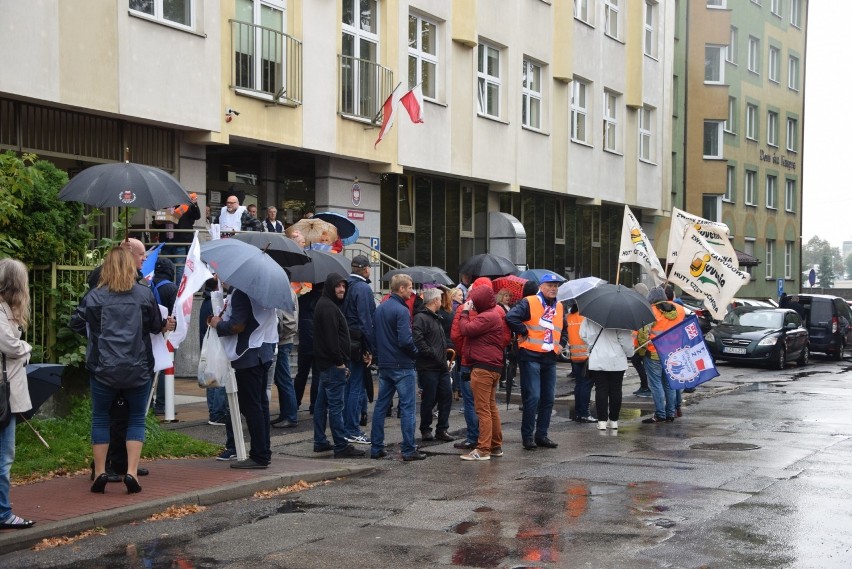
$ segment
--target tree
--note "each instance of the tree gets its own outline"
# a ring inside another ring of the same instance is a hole
[[[802,259],[803,267],[808,269],[817,266],[821,266],[825,261],[825,257],[828,256],[828,264],[831,268],[832,278],[836,275],[843,273],[845,269],[845,264],[838,247],[832,247],[828,241],[820,239],[818,236],[813,236],[804,246],[802,252]]]
[[[846,277],[847,279],[852,278],[852,254],[851,254],[846,257],[845,261]]]
[[[819,286],[823,288],[830,288],[833,286],[835,277],[834,266],[830,250],[829,252],[825,252],[819,264],[818,277]]]

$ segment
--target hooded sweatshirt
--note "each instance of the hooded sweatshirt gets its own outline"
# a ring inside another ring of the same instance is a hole
[[[178,288],[174,282],[175,276],[175,266],[171,259],[163,257],[157,259],[154,275],[152,281],[152,290],[157,290],[154,294],[160,304],[166,308],[169,314],[172,313],[177,296]]]
[[[659,359],[656,349],[649,340],[654,338],[658,334],[683,320],[685,316],[685,312],[683,307],[673,302],[661,301],[651,305],[652,311],[656,318],[656,322],[645,327],[637,332],[637,341],[639,346],[647,344],[636,352],[640,354],[645,354],[655,360]]]
[[[472,287],[469,296],[476,310],[476,315],[471,317],[471,311],[463,310],[458,323],[460,333],[464,337],[470,360],[470,367],[486,369],[499,372],[503,370],[503,361],[504,349],[508,342],[508,329],[505,323],[503,310],[496,305],[495,296],[492,287]]]
[[[450,334],[450,339],[453,344],[458,358],[460,358],[460,365],[466,367],[470,367],[471,360],[469,347],[466,342],[465,338],[462,334],[459,327],[459,323],[463,311],[460,305],[456,310],[453,317]],[[470,292],[479,287],[485,286],[493,291],[491,280],[486,277],[479,277],[470,285],[466,299],[470,299]],[[476,316],[477,312],[473,310],[470,315],[472,317]]]
[[[334,366],[348,365],[350,350],[350,339],[348,326],[345,318],[341,310],[342,300],[336,299],[335,288],[339,283],[346,283],[348,278],[336,273],[331,273],[326,279],[322,293],[316,304],[313,317],[313,351],[318,370],[322,371]]]

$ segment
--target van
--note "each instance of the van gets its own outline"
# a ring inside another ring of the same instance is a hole
[[[836,296],[812,294],[800,294],[795,297],[805,310],[805,325],[810,335],[809,346],[811,352],[820,352],[828,354],[836,360],[841,360],[847,351],[852,349],[852,310],[844,299]]]

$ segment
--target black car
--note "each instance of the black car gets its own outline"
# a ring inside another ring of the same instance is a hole
[[[836,360],[841,360],[847,351],[852,349],[852,311],[846,301],[840,297],[828,295],[808,294],[802,294],[790,297],[792,302],[798,304],[803,309],[805,314],[804,318],[809,335],[809,347],[812,352],[826,353]]]
[[[809,358],[808,331],[803,325],[802,319],[795,310],[746,306],[732,309],[725,317],[723,321],[704,337],[711,355],[717,360],[760,363],[775,369],[783,369],[787,362],[795,362],[800,366],[808,364]]]

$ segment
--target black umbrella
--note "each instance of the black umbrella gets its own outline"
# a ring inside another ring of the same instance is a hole
[[[315,250],[308,250],[307,254],[312,261],[306,264],[295,266],[291,268],[291,282],[298,282],[324,283],[327,277],[333,273],[337,273],[344,277],[350,274],[351,268],[348,258],[341,254],[333,254]]]
[[[237,234],[233,238],[264,250],[269,256],[281,266],[286,268],[307,263],[311,260],[302,248],[293,240],[281,234],[264,232],[256,232],[252,231]]]
[[[408,274],[416,284],[430,284],[450,286],[454,284],[452,280],[444,270],[437,267],[425,266],[413,266],[405,268],[395,269],[386,272],[381,278],[382,281],[390,281],[393,276],[399,274]]]
[[[480,277],[486,277],[493,278],[518,273],[518,269],[512,261],[502,256],[488,253],[473,255],[459,267],[459,273],[471,275],[473,278]]]
[[[40,363],[42,364],[30,364],[25,367],[27,379],[29,394],[32,405],[32,409],[22,414],[28,419],[33,417],[38,411],[42,404],[46,401],[62,387],[61,382],[61,378],[66,366],[58,364]]]
[[[577,296],[576,301],[581,315],[595,322],[604,328],[612,328],[630,330],[637,330],[655,321],[655,317],[647,300],[644,296],[630,288],[620,285],[602,284]]]

